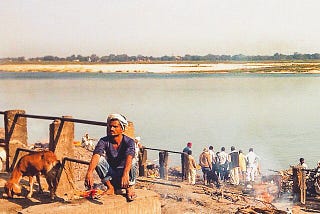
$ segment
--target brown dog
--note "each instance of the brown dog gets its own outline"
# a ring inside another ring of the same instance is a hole
[[[61,165],[54,153],[50,151],[42,151],[23,156],[19,161],[15,167],[12,173],[10,178],[5,185],[4,189],[8,197],[13,198],[14,194],[18,194],[21,193],[21,188],[19,184],[20,181],[23,176],[29,176],[30,191],[27,196],[28,198],[32,197],[33,191],[33,176],[36,176],[37,181],[39,185],[39,192],[43,192],[40,183],[40,174],[45,175],[49,187],[50,195],[51,199],[54,199],[57,186],[57,181],[56,176]]]

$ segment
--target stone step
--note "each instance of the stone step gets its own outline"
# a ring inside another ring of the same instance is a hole
[[[60,214],[68,213],[87,214],[92,213],[96,214],[100,213],[115,214],[161,214],[161,205],[158,193],[156,193],[148,190],[136,189],[137,198],[131,202],[127,202],[127,201],[124,195],[111,195],[113,196],[104,195],[98,200],[84,199],[74,200],[68,203],[54,202],[54,203],[34,205],[27,208],[21,210],[19,213],[24,214],[36,214],[40,213],[53,214],[59,213]]]

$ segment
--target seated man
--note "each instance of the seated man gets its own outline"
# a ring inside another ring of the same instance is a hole
[[[108,188],[107,193],[108,195],[114,194],[115,190],[116,189],[126,188],[126,196],[128,201],[132,201],[136,196],[134,191],[135,177],[132,173],[132,160],[135,154],[135,144],[133,139],[123,134],[128,123],[124,116],[117,114],[110,114],[107,119],[107,136],[100,139],[93,152],[93,155],[85,179],[85,186],[92,188],[93,186],[93,171],[96,170],[101,180]]]

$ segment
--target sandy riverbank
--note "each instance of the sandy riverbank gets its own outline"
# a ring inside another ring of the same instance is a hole
[[[144,73],[148,72],[153,73],[178,73],[201,72],[205,73],[234,72],[243,72],[266,73],[320,73],[320,62],[296,62],[294,63],[290,62],[282,63],[271,62],[269,63],[232,63],[192,64],[188,63],[170,64],[136,64],[74,64],[40,63],[34,64],[26,63],[16,64],[12,63],[0,64],[0,71],[13,72],[81,72],[108,73]]]
[[[169,175],[168,180],[159,179],[154,177],[139,177],[136,189],[150,190],[156,192],[159,196],[161,207],[161,213],[165,214],[200,213],[236,213],[240,214],[253,213],[259,213],[247,210],[254,208],[265,214],[272,213],[286,213],[287,208],[295,214],[313,213],[319,211],[317,204],[320,199],[308,199],[307,204],[302,206],[285,197],[276,199],[274,193],[276,185],[274,182],[262,182],[261,179],[253,185],[254,191],[251,193],[244,194],[245,185],[235,186],[223,182],[221,188],[216,188],[213,184],[209,185],[204,185],[199,174],[197,177],[196,185],[189,185],[186,181],[182,182],[180,177],[176,177],[176,171],[169,171]],[[8,173],[0,172],[0,213],[18,213],[26,209],[31,209],[37,213],[41,213],[44,206],[48,209],[53,209],[60,205],[62,207],[71,202],[58,199],[54,201],[50,201],[47,196],[47,188],[45,196],[35,192],[33,199],[28,199],[18,195],[15,199],[8,199],[4,191],[3,186],[9,177]],[[83,183],[85,174],[87,169],[86,165],[77,164],[74,166],[75,174],[75,185],[79,191],[84,188]],[[74,158],[86,161],[90,161],[92,153],[81,147],[75,147]],[[81,199],[73,202],[73,209],[76,213],[82,211],[83,206],[77,206],[77,203],[81,203]],[[25,179],[19,184],[22,184],[24,196],[27,191],[27,183]],[[65,213],[62,208],[59,213]],[[43,185],[46,189],[45,183],[43,178]],[[95,206],[102,206],[98,202]]]

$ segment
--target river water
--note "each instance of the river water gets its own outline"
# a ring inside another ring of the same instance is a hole
[[[319,154],[320,124],[320,75],[314,74],[251,74],[247,73],[199,74],[117,73],[14,73],[0,72],[0,112],[12,109],[23,109],[28,114],[51,116],[59,116],[70,115],[78,119],[104,121],[109,113],[121,113],[134,123],[137,136],[141,136],[143,144],[149,147],[177,151],[181,151],[189,141],[193,142],[193,154],[197,160],[204,146],[214,145],[216,152],[224,145],[229,153],[231,145],[247,153],[251,146],[260,157],[263,171],[270,169],[283,169],[297,163],[300,157],[304,157],[310,169],[314,167],[320,158]],[[28,119],[28,143],[47,140],[50,121],[35,119]],[[86,132],[93,137],[99,138],[105,134],[105,127],[89,125],[75,124],[76,140],[80,140],[82,135]],[[170,158],[170,164],[179,164],[179,155],[172,154]],[[150,159],[157,159],[157,153],[150,151]],[[0,126],[3,127],[3,119],[1,119]]]

